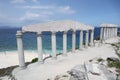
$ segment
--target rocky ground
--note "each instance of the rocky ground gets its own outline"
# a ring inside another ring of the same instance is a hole
[[[99,57],[100,58],[95,58],[90,60],[87,62],[86,62],[82,65],[77,65],[74,67],[69,71],[61,75],[57,75],[54,79],[47,79],[50,80],[120,80],[120,42],[112,44],[111,44],[115,50],[117,55],[118,55],[118,58],[114,57],[109,57],[105,59],[103,59]]]
[[[118,58],[110,57],[108,58],[105,60],[104,60],[101,58],[95,58],[91,60],[88,62],[87,62],[83,65],[78,65],[74,67],[69,71],[62,75],[58,75],[53,79],[47,79],[50,80],[120,80],[120,72],[116,70],[120,69],[120,67],[118,68],[117,68],[113,66],[111,66],[113,67],[109,66],[109,62],[107,61],[116,61],[114,62],[118,61],[120,62]]]

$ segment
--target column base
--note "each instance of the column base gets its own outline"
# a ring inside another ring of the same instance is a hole
[[[90,45],[90,47],[94,47],[94,45]]]
[[[89,46],[85,46],[86,50],[88,47]]]
[[[94,44],[92,43],[88,44],[91,46],[89,47],[94,47]]]

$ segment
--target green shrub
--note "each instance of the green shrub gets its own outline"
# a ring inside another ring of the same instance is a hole
[[[85,42],[83,42],[83,45],[85,45]]]
[[[117,62],[111,61],[109,61],[108,64],[109,68],[110,67],[120,68],[120,62],[116,61]]]
[[[34,58],[34,60],[33,58],[31,62],[34,63],[38,61],[38,58]]]
[[[111,44],[113,46],[117,46],[115,44]]]
[[[102,58],[100,58],[96,60],[99,62],[104,61]]]

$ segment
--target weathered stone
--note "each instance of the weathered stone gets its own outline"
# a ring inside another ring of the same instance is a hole
[[[120,75],[118,75],[116,80],[120,80]]]
[[[91,73],[95,75],[100,75],[99,65],[97,64],[92,64],[92,68]]]
[[[57,75],[54,80],[69,80],[70,79],[70,75]]]
[[[103,65],[100,65],[100,68],[103,74],[106,78],[108,80],[116,80],[117,77],[116,74],[115,74],[107,69],[107,67]]]
[[[83,65],[80,65],[76,66],[71,70],[69,74],[71,75],[70,80],[86,80],[86,76],[87,76],[85,72],[85,69]]]

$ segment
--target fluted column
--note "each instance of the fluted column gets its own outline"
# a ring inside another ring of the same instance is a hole
[[[101,27],[100,32],[100,39],[102,42],[103,38],[103,27]]]
[[[63,55],[65,55],[66,57],[67,53],[67,32],[64,31],[63,34]]]
[[[52,58],[54,59],[58,58],[56,56],[56,33],[54,32],[52,32]]]
[[[88,48],[88,44],[89,34],[88,32],[90,31],[86,30],[86,37],[85,44],[85,48]]]
[[[90,46],[93,46],[93,42],[94,36],[94,30],[91,30],[90,42]]]
[[[23,69],[27,67],[25,65],[24,52],[22,39],[22,32],[21,31],[17,31],[16,37],[17,39],[17,47],[18,51],[19,63],[20,68]]]
[[[43,58],[42,45],[42,35],[40,31],[38,34],[37,32],[37,42],[38,54],[38,61],[41,63],[43,63]]]
[[[76,42],[76,32],[74,30],[72,33],[72,52],[75,52]]]
[[[80,45],[79,43],[79,49],[82,50],[83,46],[83,30],[81,30],[80,33],[80,40],[79,38],[80,42],[79,40]]]

